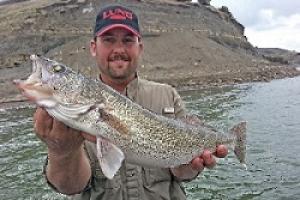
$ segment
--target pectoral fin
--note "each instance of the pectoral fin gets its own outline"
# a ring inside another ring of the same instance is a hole
[[[103,173],[108,179],[112,179],[117,172],[121,166],[122,162],[124,159],[124,153],[116,146],[107,140],[103,138],[99,137],[97,137],[97,145],[96,143],[97,149],[97,157]]]

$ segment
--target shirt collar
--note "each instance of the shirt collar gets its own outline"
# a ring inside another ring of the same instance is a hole
[[[139,78],[138,74],[136,74],[136,78],[133,80],[126,86],[125,91],[127,93],[125,93],[128,98],[134,101],[136,99],[137,95],[138,86]]]
[[[136,78],[132,80],[126,87],[124,92],[122,93],[126,96],[132,100],[135,100],[137,95],[137,91],[139,79],[138,73],[136,73],[135,77]],[[102,82],[103,82],[101,77],[101,73],[99,76],[99,80]]]

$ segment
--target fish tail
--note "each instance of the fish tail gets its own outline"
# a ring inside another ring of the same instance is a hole
[[[241,164],[247,169],[245,161],[246,161],[246,122],[240,122],[240,123],[231,128],[230,132],[234,137],[234,152],[238,159]]]

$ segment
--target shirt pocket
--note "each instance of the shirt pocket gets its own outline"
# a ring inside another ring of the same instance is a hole
[[[113,189],[120,188],[121,186],[121,181],[120,172],[118,171],[113,178],[114,179],[108,179],[103,173],[100,167],[96,167],[94,173],[94,183],[96,186],[97,187],[103,187],[105,189]]]
[[[171,171],[167,168],[143,168],[144,178],[144,183],[148,186],[153,186],[156,184],[164,182],[170,182],[172,178],[170,172]]]
[[[162,115],[169,118],[173,118],[174,120],[175,116],[175,111],[174,107],[165,107],[163,108],[162,109]]]

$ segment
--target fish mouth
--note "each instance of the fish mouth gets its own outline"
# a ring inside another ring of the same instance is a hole
[[[43,63],[43,58],[41,58],[37,55],[32,55],[31,54],[30,59],[32,62],[32,72],[30,76],[25,80],[13,80],[13,82],[23,95],[29,99],[30,101],[37,102],[42,99],[46,99],[53,95],[53,89],[47,85],[43,83],[44,76],[46,71],[44,68],[45,67],[45,63]]]
[[[41,85],[42,83],[41,79],[42,77],[42,72],[41,67],[42,66],[38,65],[37,60],[39,57],[36,55],[32,55],[31,54],[30,59],[32,62],[32,72],[30,76],[25,80],[14,80],[13,82],[19,89],[23,90],[29,87],[29,88],[33,87],[37,87]]]

